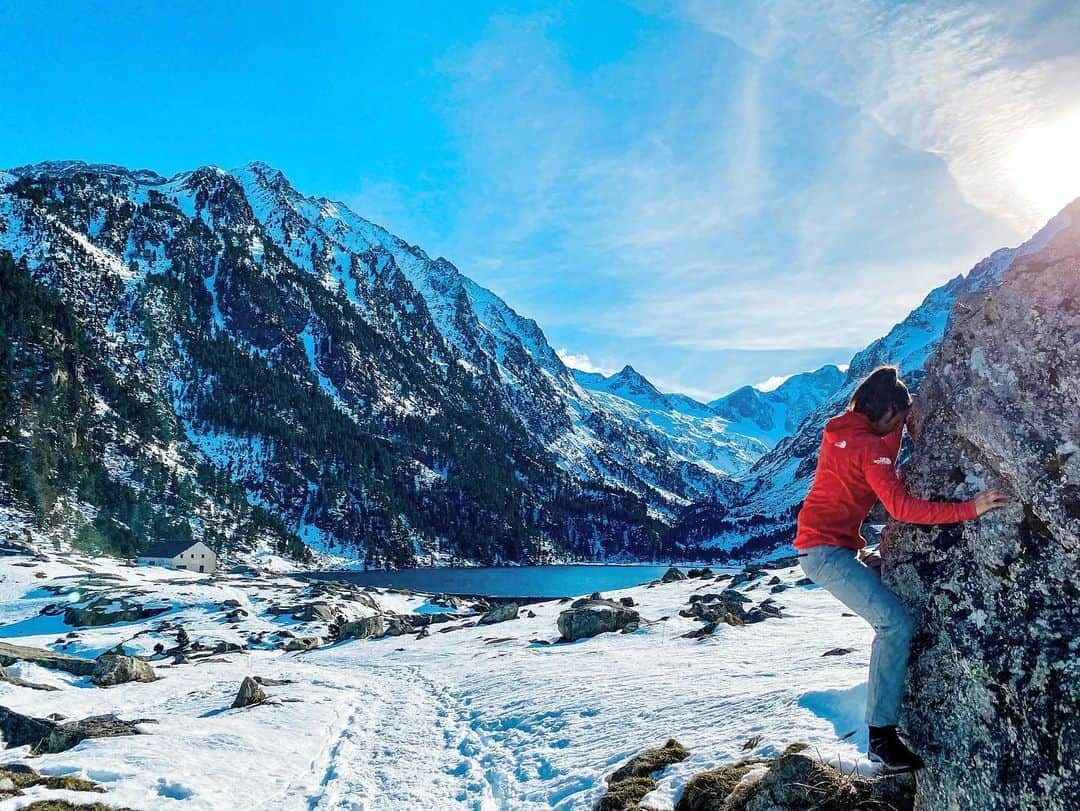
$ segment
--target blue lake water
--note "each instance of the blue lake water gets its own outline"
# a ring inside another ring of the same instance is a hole
[[[444,568],[420,568],[396,570],[334,571],[311,573],[309,577],[381,587],[406,588],[422,592],[503,597],[539,597],[548,598],[574,596],[636,586],[660,578],[667,569],[668,565],[552,565],[548,566]]]

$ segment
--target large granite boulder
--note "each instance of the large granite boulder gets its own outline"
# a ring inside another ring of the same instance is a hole
[[[519,607],[517,603],[509,602],[496,605],[482,615],[478,621],[481,624],[493,624],[515,619],[517,618]]]
[[[305,637],[291,638],[280,643],[280,647],[287,652],[294,652],[298,651],[302,652],[316,649],[319,646],[320,638],[315,636],[307,636]]]
[[[382,637],[386,632],[386,624],[382,615],[373,615],[344,623],[340,626],[339,639]]]
[[[915,420],[921,427],[913,456],[903,475],[912,493],[925,498],[969,498],[987,486],[1009,490],[1014,506],[965,524],[945,527],[888,526],[882,542],[886,581],[912,609],[917,625],[903,724],[928,764],[917,780],[919,809],[1080,809],[1080,305],[1080,205],[1074,203],[1076,225],[1058,233],[1043,250],[1016,261],[999,286],[958,300],[942,344],[928,363],[916,404]]]
[[[151,682],[156,680],[156,676],[151,666],[145,661],[136,657],[110,653],[106,653],[98,657],[91,679],[93,683],[99,686],[111,686],[134,681],[141,682]]]
[[[319,621],[328,623],[333,621],[337,613],[331,605],[325,602],[314,602],[297,607],[292,614],[292,618],[304,622],[314,622]]]
[[[230,707],[234,709],[252,706],[263,703],[267,700],[267,696],[261,688],[260,684],[253,678],[249,676],[245,676],[241,683],[239,690]]]
[[[597,600],[589,599],[584,603],[562,611],[557,620],[558,628],[563,640],[572,641],[586,637],[591,637],[604,632],[635,630],[640,622],[640,616],[637,611],[610,600]]]
[[[675,582],[685,580],[687,579],[687,575],[677,568],[673,566],[671,566],[660,579],[660,582],[665,583]]]
[[[398,636],[414,632],[420,626],[411,615],[388,614],[384,616],[384,636]]]

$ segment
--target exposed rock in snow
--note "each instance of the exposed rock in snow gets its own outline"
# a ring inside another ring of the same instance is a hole
[[[153,682],[156,677],[152,667],[145,661],[136,657],[121,654],[107,653],[98,657],[92,677],[93,683],[103,687],[126,683],[131,681],[146,682]]]
[[[251,677],[245,677],[231,706],[233,709],[251,706],[265,702],[268,698],[257,681]]]
[[[744,603],[751,602],[750,598],[734,589],[726,589],[719,594],[713,593],[691,595],[690,607],[681,612],[682,616],[698,618],[708,623],[725,622],[731,625],[743,624],[754,620],[744,607]],[[758,616],[764,619],[759,609]]]
[[[59,775],[49,775],[40,773],[26,765],[9,763],[0,767],[0,799],[7,799],[13,796],[25,796],[26,790],[45,789],[57,791],[68,791],[105,793],[105,789],[97,783],[71,774]],[[61,811],[78,808],[103,809],[104,805],[88,806],[67,805],[65,801],[48,797],[42,793],[40,801],[34,802],[29,806],[23,806],[44,811]],[[130,811],[127,809],[117,809],[117,811]]]
[[[574,641],[582,638],[595,636],[600,633],[631,630],[637,627],[640,619],[638,612],[613,601],[600,599],[589,599],[563,611],[559,615],[557,623],[562,639],[566,641]]]
[[[642,752],[630,759],[607,778],[609,788],[593,807],[593,811],[634,811],[639,808],[638,802],[657,786],[653,776],[673,763],[681,762],[689,756],[690,752],[672,737],[662,746]]]
[[[293,618],[305,622],[311,622],[316,621],[329,622],[333,621],[336,612],[330,604],[323,602],[315,602],[304,606],[292,614]]]
[[[25,715],[0,706],[0,734],[3,738],[5,748],[29,746],[34,754],[63,752],[90,738],[112,737],[139,734],[136,724],[144,721],[124,721],[110,714],[89,717],[75,722],[61,722]]]
[[[50,650],[14,644],[0,641],[0,665],[11,665],[19,661],[31,662],[47,668],[64,671],[79,676],[90,676],[94,671],[97,664],[94,660]]]
[[[386,633],[386,624],[382,615],[374,615],[342,624],[340,628],[341,639],[379,637]]]
[[[509,602],[500,604],[495,606],[481,616],[479,620],[479,624],[494,624],[517,618],[519,607],[517,603]]]
[[[157,615],[168,610],[168,606],[145,607],[122,598],[118,599],[103,594],[94,598],[84,605],[65,608],[64,621],[71,626],[82,627],[108,625],[120,622],[130,622]]]
[[[677,568],[672,565],[659,580],[663,583],[674,582],[687,579],[687,575]]]
[[[859,809],[880,808],[895,811],[908,811],[912,808],[914,781],[909,774],[890,777],[864,777],[846,774],[830,765],[794,751],[773,760],[753,759],[726,765],[692,777],[675,811],[802,811],[806,809],[828,809],[832,811],[855,811]]]
[[[904,723],[929,765],[919,779],[919,806],[924,809],[1077,808],[1080,798],[1080,414],[1080,228],[1060,231],[1040,250],[1013,262],[998,287],[981,288],[958,300],[947,333],[929,364],[915,408],[922,430],[904,477],[912,492],[923,497],[968,498],[989,485],[1010,491],[1014,506],[965,525],[930,528],[889,525],[883,543],[887,580],[912,609],[918,622]]]
[[[313,650],[318,647],[320,643],[320,638],[313,636],[300,637],[287,639],[282,644],[282,648],[288,652],[304,651]]]

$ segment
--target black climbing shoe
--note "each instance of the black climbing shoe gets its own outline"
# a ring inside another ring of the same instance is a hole
[[[896,727],[871,727],[869,737],[869,760],[882,764],[884,773],[896,773],[913,771],[923,767],[924,763],[922,759],[908,748],[897,734]]]

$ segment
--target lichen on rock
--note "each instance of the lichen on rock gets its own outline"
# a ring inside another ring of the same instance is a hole
[[[997,486],[1009,491],[1014,505],[967,524],[942,527],[889,526],[882,541],[886,580],[912,610],[917,624],[903,723],[929,766],[919,777],[918,808],[927,809],[1080,808],[1080,472],[1080,227],[1062,230],[1043,250],[1017,261],[1000,285],[958,300],[941,345],[930,360],[915,405],[919,436],[912,458],[902,473],[911,492],[925,498],[970,498],[985,487]]]

